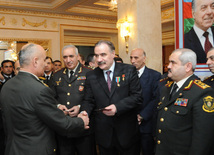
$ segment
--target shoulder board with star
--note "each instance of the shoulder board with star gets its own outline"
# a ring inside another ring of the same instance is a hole
[[[94,69],[90,66],[88,66],[82,65],[83,68],[86,68],[92,70]]]
[[[175,82],[171,81],[170,81],[164,86],[169,87]]]
[[[194,80],[194,82],[193,83],[199,87],[203,89],[209,88],[210,86],[204,83],[199,80]]]
[[[165,81],[169,79],[169,77],[166,77],[162,79],[161,78],[159,82],[161,82]]]

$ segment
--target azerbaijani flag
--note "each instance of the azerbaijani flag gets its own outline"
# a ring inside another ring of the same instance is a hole
[[[192,0],[183,0],[183,11],[184,27],[184,34],[186,33],[192,28],[194,24],[194,20],[192,14],[192,8],[191,4]]]

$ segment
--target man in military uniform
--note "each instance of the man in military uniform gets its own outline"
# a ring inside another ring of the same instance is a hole
[[[211,151],[214,135],[214,90],[207,85],[201,82],[193,73],[196,66],[196,54],[192,50],[188,49],[177,49],[169,56],[168,76],[173,80],[164,87],[162,91],[161,98],[158,108],[157,135],[156,155],[209,155]]]
[[[79,58],[78,54],[78,50],[75,46],[71,45],[67,45],[69,46],[65,46],[62,50],[62,54],[65,67],[65,68],[55,73],[54,73],[51,86],[50,86],[54,91],[57,99],[61,105],[57,105],[59,109],[63,110],[66,115],[70,115],[72,117],[76,117],[79,113],[79,111],[83,97],[84,91],[84,87],[86,78],[85,74],[91,70],[91,69],[86,67],[80,63],[79,64],[78,58]],[[60,155],[75,155],[75,151],[79,155],[93,155],[95,150],[94,139],[93,135],[89,131],[80,137],[74,138],[70,138],[59,136],[58,135],[58,139]]]
[[[40,76],[39,78],[41,81],[49,86],[50,86],[52,80],[53,74],[53,62],[51,57],[47,56],[46,55],[45,61],[44,74],[41,78]]]

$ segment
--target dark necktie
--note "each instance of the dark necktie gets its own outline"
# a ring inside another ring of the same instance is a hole
[[[204,46],[205,52],[206,54],[210,49],[211,47],[212,49],[212,44],[210,43],[208,35],[209,35],[209,32],[206,32],[202,35],[206,38]]]
[[[108,71],[106,72],[107,76],[107,81],[109,92],[111,92],[111,80],[110,75],[111,71]]]
[[[46,76],[46,80],[48,81],[49,80],[49,76]]]
[[[72,77],[74,72],[72,70],[70,71],[70,75],[69,79],[73,78]]]
[[[177,84],[174,84],[170,95],[170,99],[171,99],[173,95],[177,92],[177,88],[178,88]]]

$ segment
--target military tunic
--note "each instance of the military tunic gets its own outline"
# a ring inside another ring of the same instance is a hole
[[[79,64],[76,70],[71,79],[69,79],[68,74],[68,69],[66,68],[62,69],[54,74],[52,78],[52,83],[50,87],[54,90],[56,99],[58,100],[60,104],[65,105],[69,109],[73,107],[73,106],[80,105],[82,101],[84,93],[84,88],[85,84],[86,76],[85,76],[87,72],[93,70],[89,68],[85,66],[84,66],[79,63]]]
[[[167,84],[163,89],[161,96],[161,101],[158,105],[157,135],[156,155],[208,155],[211,149],[214,136],[214,90],[207,85],[203,83],[194,75],[187,79],[187,80],[174,96],[169,100],[170,93],[173,83],[173,81]]]

